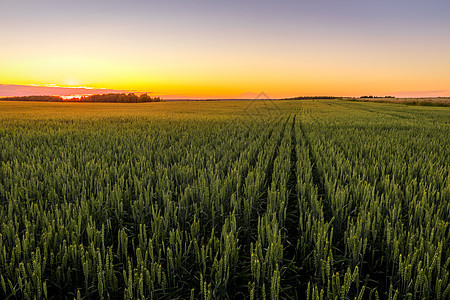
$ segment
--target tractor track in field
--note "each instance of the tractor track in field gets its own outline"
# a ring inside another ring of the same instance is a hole
[[[312,169],[312,181],[314,185],[318,188],[318,195],[320,200],[324,206],[324,215],[328,221],[332,216],[327,216],[326,212],[330,211],[329,207],[329,203],[326,201],[325,196],[324,174],[318,169],[317,164],[318,159],[311,142],[303,126],[302,122],[299,122],[299,127],[301,134],[301,136],[304,140],[307,146]]]
[[[290,249],[286,253],[286,261],[292,263],[286,275],[286,284],[290,286],[290,289],[286,291],[285,299],[301,299],[306,298],[306,292],[308,287],[308,283],[315,274],[302,269],[303,264],[298,261],[305,258],[299,257],[297,245],[292,244]],[[324,173],[317,167],[318,158],[310,139],[307,134],[301,119],[297,115],[297,127],[300,133],[299,137],[306,146],[311,166],[311,183],[317,188],[318,198],[323,207],[324,217],[328,222],[332,217],[329,203],[325,193],[324,178]],[[295,216],[291,222],[290,239],[297,242],[300,235],[298,224],[299,217],[297,176],[296,163],[298,159],[295,147],[298,142],[295,138],[295,132],[293,132],[293,152],[291,156],[296,159],[292,161],[291,172],[290,185],[295,185],[289,198],[288,210]]]
[[[282,288],[281,294],[283,298],[290,299],[298,299],[302,292],[303,286],[298,283],[301,281],[298,264],[296,264],[296,251],[297,241],[299,237],[298,226],[298,210],[297,187],[297,180],[296,163],[298,159],[296,151],[295,125],[297,115],[294,115],[292,122],[291,137],[291,143],[290,172],[287,187],[289,191],[283,240],[284,271],[281,284]]]
[[[386,116],[388,116],[400,119],[405,119],[409,120],[414,119],[414,118],[411,113],[407,112],[404,111],[400,112],[396,110],[389,109],[389,110],[384,107],[383,110],[378,110],[374,109],[364,108],[354,105],[350,106],[354,109],[367,112],[374,113]],[[341,102],[338,104],[342,106]]]
[[[291,128],[290,171],[287,184],[289,192],[287,207],[287,214],[285,226],[282,230],[282,238],[285,250],[283,264],[282,268],[285,272],[282,274],[281,291],[282,298],[291,299],[296,299],[298,294],[299,285],[298,285],[295,262],[296,242],[298,238],[298,232],[297,228],[298,220],[298,216],[296,182],[296,171],[295,166],[297,158],[296,159],[295,145],[296,145],[294,128],[295,124],[295,116],[290,115],[284,122],[278,138],[276,148],[269,162],[264,185],[263,193],[257,206],[257,214],[256,218],[252,218],[255,224],[250,224],[249,229],[256,231],[258,217],[263,215],[266,211],[268,192],[273,179],[274,163],[280,152],[280,146],[287,133],[286,132],[289,125]],[[249,254],[248,243],[244,243],[240,249],[241,257],[245,257]],[[247,288],[242,285],[238,293],[244,297]],[[243,264],[240,268],[240,272],[245,272],[243,268],[249,264]],[[283,267],[286,264],[286,268]]]
[[[256,236],[256,234],[246,234],[245,230],[255,231],[253,232],[256,233],[257,229],[258,216],[264,214],[267,201],[268,189],[269,189],[273,174],[273,164],[279,152],[279,147],[284,136],[286,127],[289,121],[289,117],[284,122],[278,138],[277,145],[268,165],[268,170],[266,174],[263,191],[264,191],[256,208],[256,218],[252,218],[253,222],[245,229],[241,227],[240,230],[239,235],[250,236]],[[239,257],[244,258],[237,266],[236,274],[239,274],[240,278],[234,286],[234,289],[229,291],[229,294],[234,294],[236,298],[242,297],[245,298],[248,292],[247,282],[250,282],[251,276],[248,269],[250,265],[249,263],[250,257],[250,241],[243,240],[239,252]],[[274,125],[271,129],[268,139],[274,138],[276,126]],[[255,156],[255,160],[251,165],[253,168],[257,163],[258,154],[262,151],[262,147]],[[246,177],[251,170],[249,166]],[[277,120],[279,121],[283,121],[283,117]],[[245,281],[241,279],[245,277]]]
[[[319,201],[322,203],[325,220],[329,222],[332,218],[331,203],[327,196],[325,186],[325,174],[317,168],[318,155],[321,155],[314,151],[312,143],[308,137],[304,128],[300,122],[299,128],[306,143],[308,145],[309,155],[312,167],[312,175],[313,184],[318,187],[319,197]],[[370,274],[375,274],[377,275],[372,275],[373,281],[366,283],[367,287],[374,290],[377,289],[379,293],[386,296],[388,292],[387,283],[384,285],[378,284],[388,277],[388,275],[382,272],[387,269],[386,262],[377,262],[378,255],[366,258],[367,260],[362,263],[364,267],[360,266],[364,272],[360,274],[363,279]],[[345,245],[344,236],[345,228],[334,227],[333,236],[333,253],[335,260],[344,259]],[[346,159],[351,159],[351,157],[346,153],[341,145],[333,141],[333,145],[337,147],[337,150],[343,154]],[[319,136],[319,141],[325,145],[325,136]],[[381,194],[385,192],[375,185],[376,192]],[[355,108],[361,110],[376,113],[380,112],[363,109]],[[367,269],[372,270],[367,274]],[[376,183],[371,181],[371,185]]]
[[[261,197],[262,201],[260,204],[261,211],[258,211],[258,215],[262,215],[265,211],[265,208],[263,211],[262,208],[267,204],[268,190],[270,187],[272,181],[274,165],[275,160],[279,154],[279,150],[280,146],[285,134],[286,127],[288,123],[290,118],[288,117],[285,122],[281,131],[281,132],[276,148],[270,161],[268,170],[266,174],[266,178],[264,188],[264,192]]]

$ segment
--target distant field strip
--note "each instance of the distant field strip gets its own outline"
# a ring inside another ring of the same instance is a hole
[[[407,106],[398,104],[324,100],[284,101],[243,101],[140,103],[136,104],[0,102],[0,298],[55,299],[388,299],[450,299],[450,108],[444,107]]]

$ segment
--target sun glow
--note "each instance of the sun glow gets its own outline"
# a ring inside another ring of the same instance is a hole
[[[84,94],[78,95],[80,94],[76,94],[72,95],[62,96],[59,97],[66,101],[73,100],[81,100],[82,97],[94,95],[92,94]]]
[[[69,79],[65,81],[65,84],[68,86],[78,86],[80,85],[80,81],[76,79]]]

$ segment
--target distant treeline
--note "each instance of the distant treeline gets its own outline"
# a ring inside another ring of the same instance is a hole
[[[87,96],[83,96],[80,98],[64,99],[58,96],[34,96],[12,97],[3,98],[0,100],[15,101],[28,101],[51,102],[90,102],[113,103],[134,103],[155,102],[159,102],[163,100],[159,97],[151,97],[146,94],[142,94],[138,96],[132,93],[127,94],[123,93],[118,94],[116,93],[109,94],[100,94]]]
[[[420,98],[396,98],[392,96],[380,97],[368,96],[363,97],[355,98],[344,98],[344,100],[349,101],[361,102],[384,103],[390,103],[407,105],[420,106],[431,106],[450,107],[450,97],[442,97]]]
[[[281,99],[284,100],[310,100],[327,99],[342,99],[342,97],[330,96],[297,96],[299,97],[287,98]]]
[[[126,94],[122,93],[120,94],[102,94],[94,95],[83,97],[77,101],[86,102],[101,102],[124,103],[133,103],[154,102],[158,102],[163,101],[158,97],[151,97],[146,94],[142,94],[138,96],[132,93]]]
[[[30,101],[49,102],[61,102],[64,100],[60,97],[56,96],[21,96],[19,97],[10,97],[0,98],[0,100],[9,101]]]
[[[371,96],[362,96],[359,98],[396,98],[393,96],[383,96],[385,97],[381,96],[375,96],[369,95]]]

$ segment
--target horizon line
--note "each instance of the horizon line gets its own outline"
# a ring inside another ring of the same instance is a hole
[[[292,93],[292,95],[284,96],[289,93],[280,93],[279,91],[277,97],[271,97],[268,95],[277,93],[267,93],[263,91],[258,93],[254,92],[245,92],[235,95],[222,96],[218,95],[188,95],[181,93],[168,94],[142,90],[130,89],[99,88],[88,86],[60,86],[56,84],[4,84],[0,83],[0,98],[11,97],[42,96],[74,96],[78,97],[101,94],[118,93],[124,93],[147,94],[153,97],[159,97],[163,99],[167,99],[180,100],[185,99],[189,100],[228,99],[232,100],[239,99],[282,99],[302,97],[330,97],[353,98],[357,98],[365,96],[381,97],[392,96],[398,98],[429,98],[450,97],[450,89],[431,90],[401,91],[378,93],[373,93],[369,92],[358,95],[355,93],[349,93],[346,95],[330,93],[328,95],[320,93],[314,94],[309,93],[302,95],[302,93]],[[283,97],[278,96],[281,94]]]

